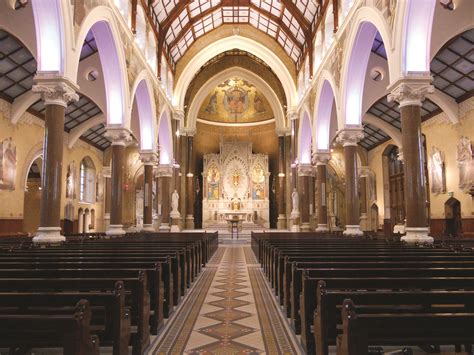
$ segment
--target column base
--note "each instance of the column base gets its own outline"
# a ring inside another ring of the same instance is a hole
[[[143,231],[154,232],[155,230],[153,224],[144,224],[142,230]]]
[[[410,244],[419,243],[433,243],[434,239],[430,236],[428,235],[429,231],[429,228],[425,227],[406,227],[405,229],[406,235],[401,238],[401,241],[403,241]]]
[[[314,230],[317,232],[328,232],[330,231],[328,225],[326,224],[318,224],[316,229]]]
[[[188,229],[194,229],[194,217],[191,215],[187,215],[185,219],[185,228]]]
[[[123,229],[123,225],[114,225],[110,224],[105,234],[108,236],[121,236],[126,234],[125,230]]]
[[[344,232],[343,230],[343,235],[348,236],[362,236],[363,234],[363,233],[360,229],[360,225],[346,225],[345,228]]]
[[[159,231],[164,232],[168,232],[170,231],[170,227],[168,223],[161,223],[160,228],[159,226]]]
[[[311,228],[310,223],[306,222],[302,223],[301,227],[301,231],[306,232],[312,231],[311,230]]]
[[[181,218],[179,217],[172,217],[172,224],[170,230],[170,232],[180,232],[180,226]]]
[[[61,235],[61,228],[59,227],[39,227],[33,240],[34,243],[43,244],[59,244],[65,241],[66,239],[65,237]]]
[[[278,217],[277,222],[277,228],[280,229],[286,229],[287,225],[286,220],[287,222],[286,215],[282,214],[281,213]]]
[[[368,231],[370,230],[370,226],[368,224],[368,217],[366,213],[362,213],[360,217],[360,226],[362,231]]]

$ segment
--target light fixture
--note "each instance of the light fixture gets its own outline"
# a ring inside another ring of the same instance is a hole
[[[193,173],[189,172],[185,175],[188,177],[191,178],[195,175]]]
[[[285,177],[285,173],[281,172],[278,174],[278,177]]]

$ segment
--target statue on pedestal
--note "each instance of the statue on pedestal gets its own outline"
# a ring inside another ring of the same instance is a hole
[[[171,211],[170,215],[172,218],[175,217],[179,217],[180,215],[180,213],[178,209],[179,201],[179,195],[177,192],[177,190],[174,190],[171,197]]]
[[[291,214],[299,214],[299,195],[296,189],[295,187],[292,193],[292,209]]]

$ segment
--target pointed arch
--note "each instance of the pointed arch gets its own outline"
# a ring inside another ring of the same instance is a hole
[[[312,130],[310,118],[309,111],[305,109],[302,114],[300,118],[299,132],[298,137],[298,157],[299,163],[304,165],[311,164],[312,150]]]
[[[345,125],[360,125],[362,121],[362,101],[366,74],[369,57],[375,36],[379,32],[386,48],[389,73],[393,70],[395,66],[393,62],[392,48],[390,31],[387,23],[382,14],[374,8],[370,7],[363,7],[356,12],[354,20],[354,24],[350,33],[346,51],[343,60],[342,86],[341,107],[341,113]],[[388,75],[392,78],[391,74]]]
[[[338,109],[337,88],[334,79],[330,73],[325,70],[321,75],[321,80],[318,87],[315,105],[315,114],[313,119],[313,123],[315,130],[315,149],[317,150],[326,151],[330,149],[330,138],[331,120],[334,109],[336,113],[336,126],[341,126],[339,120]]]
[[[159,155],[159,165],[171,165],[173,161],[173,142],[171,120],[171,113],[168,107],[166,105],[160,115],[158,126],[158,133]]]
[[[84,20],[76,40],[76,50],[74,54],[74,72],[77,78],[80,55],[80,49],[89,31],[92,31],[97,44],[98,51],[101,62],[105,85],[107,111],[107,124],[120,126],[128,128],[127,124],[129,123],[128,110],[129,105],[127,68],[125,58],[124,48],[112,9],[104,6],[98,6],[91,11]]]
[[[132,103],[136,100],[138,112],[140,131],[140,139],[139,146],[141,151],[156,151],[156,144],[157,140],[156,133],[157,132],[155,114],[156,110],[152,84],[147,72],[144,69],[136,78],[130,95]],[[131,118],[131,110],[133,109],[133,105],[130,106],[130,113],[126,116]],[[127,127],[131,127],[131,123],[127,123]]]

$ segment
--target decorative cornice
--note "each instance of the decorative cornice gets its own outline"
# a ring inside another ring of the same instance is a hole
[[[277,136],[290,136],[291,134],[291,129],[286,127],[284,128],[278,128],[278,127],[275,129]]]
[[[363,128],[360,126],[356,126],[354,127],[347,127],[338,132],[337,141],[339,143],[343,145],[343,147],[350,146],[357,146],[357,143],[364,138]]]
[[[298,114],[297,110],[288,109],[287,112],[286,116],[289,121],[297,120],[298,118]]]
[[[192,137],[196,134],[196,128],[183,127],[180,131],[181,131],[181,135],[183,135],[187,136]]]
[[[298,176],[313,176],[314,171],[313,170],[313,166],[310,164],[302,164],[298,166]]]
[[[156,152],[150,151],[141,151],[140,154],[140,158],[143,164],[145,165],[149,165],[153,166],[157,164],[158,160],[158,156],[157,156]]]
[[[32,87],[32,91],[41,94],[41,98],[45,105],[59,105],[67,108],[68,103],[78,101],[79,97],[76,91],[78,91],[78,86],[65,77],[46,73],[42,73],[35,76],[34,79],[35,84]]]
[[[317,165],[315,166],[323,165],[327,165],[328,162],[331,158],[330,152],[328,151],[317,151],[313,156],[313,164]]]
[[[175,108],[173,112],[173,118],[178,121],[183,122],[184,122],[185,113],[184,110],[182,110]]]
[[[173,175],[173,166],[171,165],[158,165],[156,175],[159,177],[172,177]]]
[[[127,146],[132,140],[131,131],[123,127],[106,126],[106,130],[104,136],[110,140],[112,145],[120,145]]]
[[[427,94],[434,93],[434,87],[431,83],[433,79],[430,75],[424,75],[422,76],[413,76],[399,79],[394,84],[389,87],[390,94],[388,94],[387,98],[389,102],[395,101],[399,102],[401,108],[402,107],[412,105],[421,106]]]

